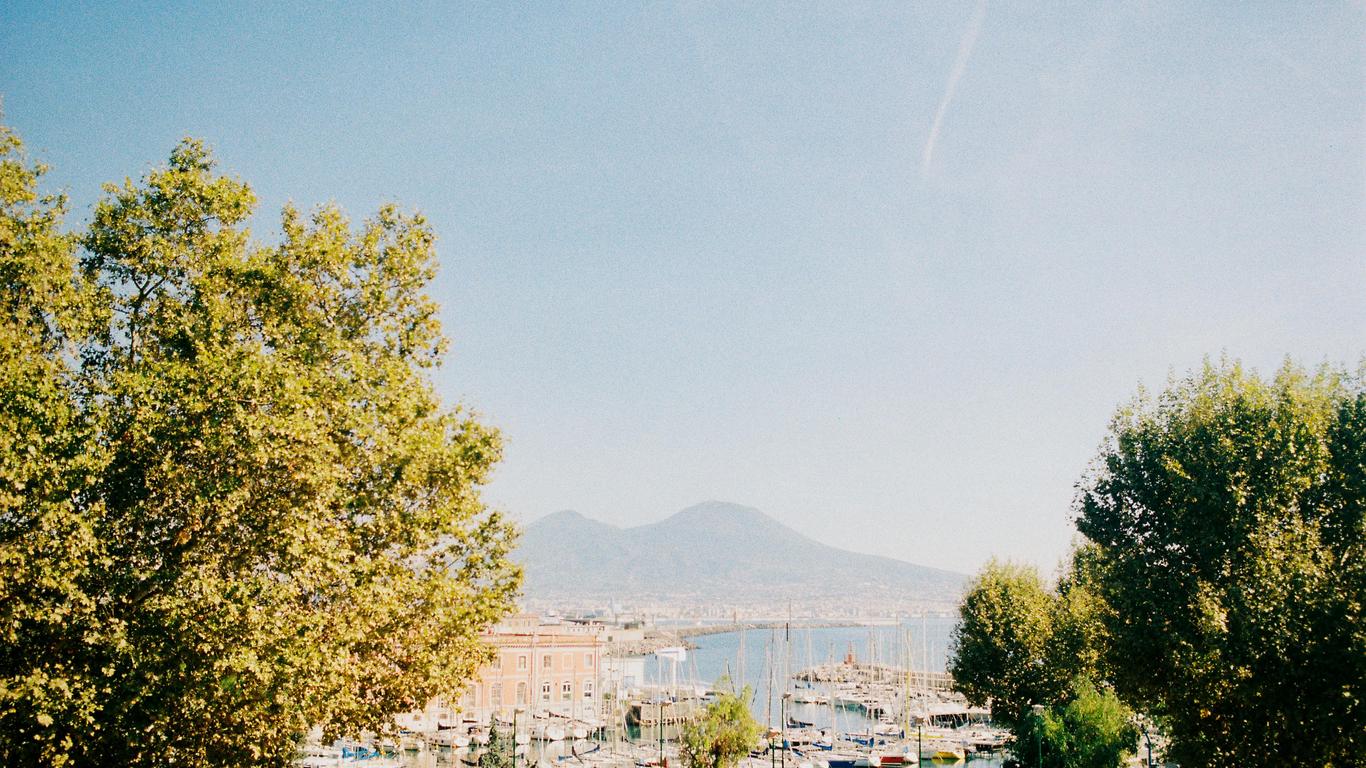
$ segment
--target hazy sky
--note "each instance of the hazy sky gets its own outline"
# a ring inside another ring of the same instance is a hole
[[[1366,351],[1366,20],[1362,3],[1016,3],[691,3],[336,5],[212,3],[88,8],[11,1],[0,4],[0,85],[5,121],[19,130],[83,220],[102,182],[140,175],[188,134],[208,140],[227,171],[254,184],[263,204],[253,227],[261,239],[276,238],[280,205],[335,200],[359,219],[387,200],[425,211],[439,235],[442,271],[435,289],[454,351],[437,384],[448,399],[472,405],[506,433],[507,453],[488,498],[525,521],[565,507],[623,526],[657,519],[705,498],[744,502],[831,544],[970,572],[992,554],[1053,566],[1069,546],[1073,487],[1095,455],[1114,407],[1221,351],[1267,371],[1286,357],[1355,364]]]

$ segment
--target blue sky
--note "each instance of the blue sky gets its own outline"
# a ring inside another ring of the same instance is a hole
[[[1073,487],[1095,455],[1113,410],[1135,393],[1224,352],[1268,371],[1286,357],[1357,365],[1366,349],[1366,17],[1362,3],[870,4],[285,4],[75,5],[11,2],[0,8],[0,86],[5,122],[17,128],[83,219],[103,182],[143,174],[187,134],[208,140],[227,171],[252,183],[263,202],[253,227],[262,240],[275,238],[280,205],[336,201],[359,219],[387,200],[424,211],[438,233],[443,271],[434,289],[455,348],[437,383],[445,397],[474,407],[505,432],[508,454],[487,497],[525,521],[565,507],[620,525],[649,522],[705,498],[744,502],[831,544],[970,572],[992,554],[1053,566],[1068,548]]]

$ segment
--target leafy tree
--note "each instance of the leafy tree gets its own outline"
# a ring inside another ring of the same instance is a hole
[[[487,746],[477,760],[478,768],[512,768],[514,763],[515,737],[505,738],[501,734],[495,717],[491,717],[489,725],[489,736]]]
[[[987,564],[970,585],[960,605],[960,622],[954,629],[949,669],[956,689],[965,695],[970,703],[979,706],[990,703],[993,719],[1009,727],[1016,726],[1032,704],[1057,701],[1066,689],[1067,679],[1064,672],[1049,664],[1056,612],[1056,601],[1035,568],[992,560]]]
[[[477,494],[500,450],[497,435],[464,412],[441,407],[428,377],[445,350],[433,303],[422,291],[434,275],[433,236],[423,219],[386,206],[357,230],[332,206],[306,217],[286,208],[279,245],[254,244],[245,226],[255,200],[246,184],[216,174],[210,153],[193,140],[180,144],[165,167],[108,189],[77,249],[58,231],[63,201],[35,194],[39,171],[18,159],[18,141],[5,132],[0,170],[0,275],[5,293],[0,358],[0,622],[0,761],[6,764],[287,765],[299,734],[318,724],[329,734],[390,729],[392,713],[419,707],[434,695],[455,695],[488,655],[478,633],[509,610],[521,574],[507,559],[514,532]]]
[[[680,741],[680,752],[685,764],[691,768],[732,768],[753,749],[763,731],[754,718],[747,704],[752,694],[747,685],[740,694],[722,693],[708,706],[702,716],[683,725]]]
[[[990,703],[994,720],[1010,728],[1016,737],[1017,755],[1027,764],[1034,763],[1041,743],[1047,766],[1114,768],[1133,745],[1131,713],[1109,690],[1098,690],[1093,681],[1100,673],[1105,637],[1103,617],[1107,609],[1096,593],[1097,554],[1092,547],[1081,547],[1074,553],[1071,569],[1051,591],[1034,568],[991,560],[971,584],[963,600],[949,664],[955,687],[975,705]],[[1047,707],[1042,723],[1030,710],[1036,704]]]
[[[1038,765],[1042,768],[1117,768],[1134,752],[1138,736],[1132,713],[1110,690],[1100,689],[1084,678],[1078,678],[1070,685],[1071,699],[1064,705],[1047,706],[1040,717],[1029,716],[1021,723],[1014,751],[1025,765]]]
[[[1173,384],[1155,399],[1144,395],[1117,414],[1097,465],[1080,488],[1078,528],[1096,547],[1096,584],[1107,608],[1104,621],[1114,681],[1121,696],[1170,723],[1172,757],[1184,764],[1260,764],[1270,755],[1282,755],[1304,765],[1360,765],[1366,752],[1366,482],[1366,394],[1360,385],[1329,369],[1312,374],[1288,364],[1267,381],[1233,363],[1220,362]]]
[[[106,641],[109,628],[100,626],[96,597],[84,588],[88,565],[100,556],[98,500],[86,501],[88,478],[100,465],[100,450],[90,444],[91,430],[76,399],[71,343],[90,307],[76,272],[75,238],[60,232],[66,201],[60,196],[39,194],[38,183],[46,168],[27,162],[17,135],[0,125],[0,329],[0,764],[61,765],[76,739],[93,728],[102,679],[88,675],[74,655],[88,643]]]

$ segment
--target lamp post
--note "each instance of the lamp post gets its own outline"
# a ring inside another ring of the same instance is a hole
[[[1136,715],[1134,719],[1136,724],[1141,730],[1143,734],[1147,749],[1147,755],[1146,764],[1147,768],[1152,768],[1152,745],[1150,732],[1145,718],[1141,715]]]
[[[1043,730],[1042,723],[1044,708],[1042,704],[1032,704],[1031,711],[1036,721],[1036,743],[1037,747],[1036,754],[1036,767],[1042,768],[1042,748]]]

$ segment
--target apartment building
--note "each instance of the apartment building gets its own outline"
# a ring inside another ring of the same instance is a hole
[[[481,670],[457,702],[433,701],[424,711],[398,717],[400,725],[419,730],[453,726],[463,719],[486,723],[494,712],[509,720],[516,708],[528,713],[553,713],[582,720],[596,720],[602,711],[602,671],[604,660],[601,625],[567,624],[545,624],[535,615],[517,615],[496,626],[485,638],[496,649],[492,663]]]

